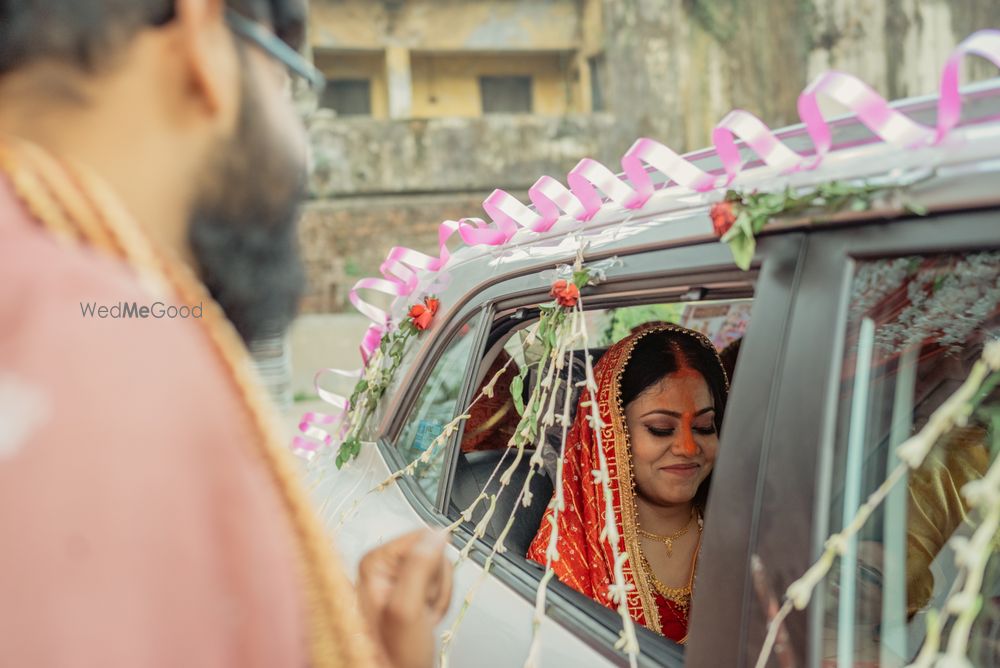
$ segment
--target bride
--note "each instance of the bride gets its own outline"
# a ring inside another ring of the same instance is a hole
[[[614,580],[612,548],[601,536],[606,523],[604,494],[592,471],[599,470],[598,447],[602,448],[607,461],[621,551],[630,555],[624,566],[629,613],[635,621],[683,645],[687,638],[688,621],[701,541],[703,511],[719,441],[719,433],[729,385],[716,349],[704,335],[672,324],[645,327],[610,348],[595,367],[598,409],[604,426],[598,436],[588,420],[590,398],[586,392],[579,400],[575,420],[565,444],[562,486],[565,508],[558,515],[558,559],[551,564],[556,576],[564,583],[609,608],[615,608],[608,591]],[[528,553],[528,558],[543,564],[553,528],[553,508],[549,507]]]

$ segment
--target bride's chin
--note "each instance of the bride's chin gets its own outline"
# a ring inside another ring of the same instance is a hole
[[[657,495],[657,499],[658,505],[667,506],[675,506],[689,503],[693,500],[697,490],[697,486],[690,490],[686,489],[682,490],[672,489],[674,490],[665,490]]]

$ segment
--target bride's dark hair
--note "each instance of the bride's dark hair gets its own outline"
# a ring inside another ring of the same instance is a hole
[[[654,386],[667,376],[685,367],[693,369],[702,375],[713,398],[715,413],[714,421],[717,432],[721,430],[728,392],[728,380],[718,353],[707,339],[687,330],[668,329],[650,331],[637,341],[621,377],[620,392],[622,409],[645,391]],[[703,511],[711,480],[711,473],[700,486],[694,498],[695,504]]]

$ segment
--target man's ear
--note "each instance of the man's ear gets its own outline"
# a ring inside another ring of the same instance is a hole
[[[208,111],[214,115],[236,106],[233,96],[238,94],[237,74],[238,68],[233,47],[233,38],[225,23],[224,14],[225,5],[224,0],[175,0],[175,13],[179,35],[180,57],[184,59],[197,94],[203,98]]]

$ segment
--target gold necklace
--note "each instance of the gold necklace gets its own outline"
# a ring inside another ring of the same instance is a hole
[[[156,293],[168,286],[184,303],[204,302],[204,317],[201,321],[210,343],[222,361],[260,437],[254,445],[275,482],[297,538],[312,665],[320,668],[371,664],[374,650],[347,603],[354,595],[329,548],[328,539],[318,521],[280,437],[277,416],[259,386],[247,360],[247,351],[235,330],[196,276],[182,263],[158,251],[103,181],[79,164],[62,161],[35,144],[10,136],[0,136],[0,175],[6,176],[29,215],[66,246],[84,243],[128,263],[145,289]]]
[[[673,545],[673,541],[685,535],[688,531],[692,522],[695,517],[695,510],[692,508],[691,516],[686,524],[679,530],[669,535],[663,535],[643,530],[642,528],[637,528],[637,532],[639,536],[647,538],[663,543],[666,547],[666,553],[668,558],[672,557]]]
[[[639,552],[640,566],[648,579],[659,594],[677,606],[683,614],[687,614],[692,596],[698,557],[700,550],[702,528],[699,525],[699,533],[692,560],[688,583],[682,587],[671,587],[662,582],[655,574],[640,545]]]

